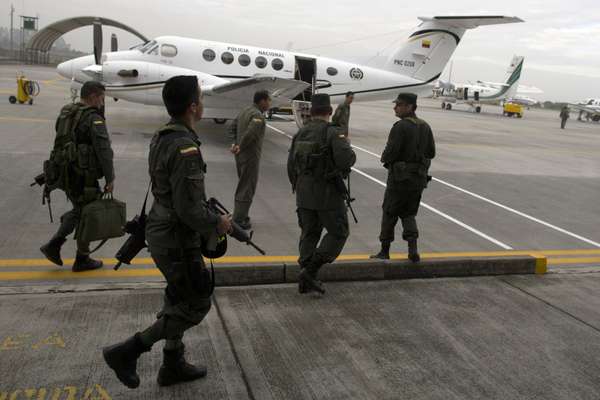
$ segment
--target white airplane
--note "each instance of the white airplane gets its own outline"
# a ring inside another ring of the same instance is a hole
[[[600,99],[596,99],[590,98],[576,104],[569,104],[569,107],[579,111],[578,120],[582,120],[582,116],[585,116],[586,120],[591,120],[595,122],[600,122]]]
[[[465,32],[478,26],[522,22],[520,18],[500,16],[439,16],[430,18],[419,18],[422,22],[409,36],[408,40],[393,53],[382,68],[375,68],[323,57],[286,51],[173,36],[163,36],[128,50],[102,54],[102,27],[99,22],[94,25],[94,55],[85,56],[62,63],[57,68],[59,74],[72,80],[72,89],[76,90],[87,80],[99,80],[106,86],[106,96],[149,105],[163,105],[161,92],[164,82],[172,76],[184,74],[197,76],[204,94],[205,118],[213,118],[218,124],[232,118],[250,102],[254,91],[264,89],[271,91],[274,106],[289,104],[294,98],[309,101],[313,93],[326,93],[332,96],[332,102],[341,101],[348,90],[355,92],[355,101],[391,100],[401,91],[410,91],[419,94],[431,93],[432,84],[438,79]]]
[[[514,56],[507,71],[507,77],[504,83],[500,83],[479,81],[475,84],[466,84],[456,85],[449,82],[440,81],[434,92],[434,97],[443,99],[441,105],[443,109],[451,110],[453,104],[467,104],[474,111],[478,113],[481,112],[481,105],[486,102],[501,101],[508,101],[517,97],[517,92],[518,88],[524,61],[524,57],[520,56]]]

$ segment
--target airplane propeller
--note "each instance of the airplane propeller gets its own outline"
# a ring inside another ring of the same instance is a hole
[[[100,21],[96,20],[93,24],[93,33],[94,53],[95,61],[96,65],[101,65],[102,53],[103,40],[102,31],[102,25]]]
[[[111,52],[117,52],[118,50],[118,41],[117,36],[114,32],[111,36]]]

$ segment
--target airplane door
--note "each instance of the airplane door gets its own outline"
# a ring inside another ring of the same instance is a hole
[[[464,88],[464,100],[468,100],[468,88]]]
[[[479,91],[475,91],[474,94],[474,99],[475,101],[479,101],[480,97],[480,95]]]
[[[294,100],[307,101],[311,101],[312,96],[315,90],[316,76],[316,59],[312,58],[300,57],[295,57],[295,61],[296,61],[294,78],[297,80],[306,82],[311,85],[302,93],[297,96]]]

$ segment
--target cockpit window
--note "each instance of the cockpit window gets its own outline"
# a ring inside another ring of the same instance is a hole
[[[139,50],[143,53],[144,53],[150,49],[158,43],[154,40],[152,40],[143,45]]]
[[[149,50],[147,54],[152,55],[158,55],[158,50],[159,46],[158,45],[154,46],[151,50]]]
[[[169,44],[163,44],[161,47],[161,56],[166,57],[174,57],[177,55],[178,51],[176,46]]]
[[[588,103],[588,105],[593,105],[594,103],[594,99],[590,99]]]

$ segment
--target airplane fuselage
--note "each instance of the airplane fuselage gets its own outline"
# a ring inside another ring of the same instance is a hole
[[[162,105],[161,91],[163,82],[173,75],[182,74],[197,75],[206,95],[205,100],[207,109],[217,109],[222,106],[213,102],[210,97],[210,89],[217,85],[249,78],[258,75],[267,75],[280,78],[312,81],[314,75],[316,92],[329,94],[334,102],[341,102],[347,91],[355,91],[355,101],[392,100],[402,88],[420,94],[430,94],[433,79],[428,83],[389,71],[328,58],[293,52],[171,36],[158,37],[145,45],[131,50],[107,53],[102,56],[102,80],[106,82],[107,96],[148,105]],[[92,77],[84,70],[95,62],[93,56],[85,56],[60,65],[58,69],[61,75],[72,77],[79,85]],[[137,71],[137,76],[120,76],[119,71]],[[210,115],[216,118],[228,118],[230,115]]]

